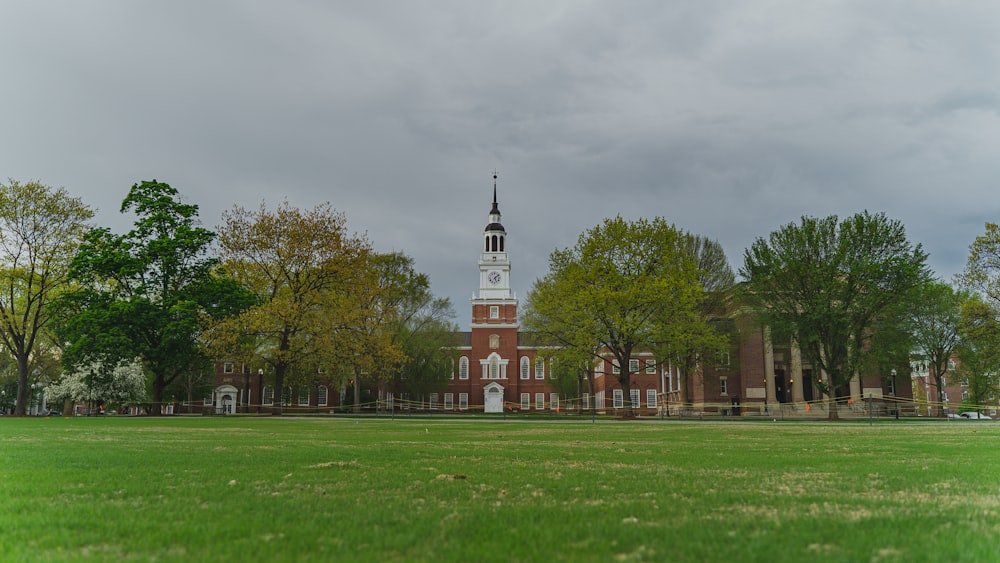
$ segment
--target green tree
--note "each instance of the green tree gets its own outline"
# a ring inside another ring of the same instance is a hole
[[[969,393],[969,401],[978,410],[1000,391],[1000,334],[1000,323],[997,310],[989,304],[977,298],[970,298],[963,302],[961,308],[961,318],[958,329],[961,339],[957,347],[957,354],[959,359],[957,373],[966,382]],[[939,390],[942,384],[938,381]]]
[[[925,265],[926,255],[918,244],[915,248],[907,239],[902,224],[888,219],[885,215],[862,212],[840,222],[835,215],[822,219],[803,217],[799,224],[789,223],[766,238],[759,238],[746,250],[740,274],[745,280],[743,298],[752,305],[760,322],[772,328],[773,334],[791,338],[799,344],[805,359],[826,373],[834,398],[843,393],[843,388],[858,372],[880,316],[917,286],[927,281],[930,275]],[[836,418],[834,407],[829,416]]]
[[[165,388],[180,376],[205,365],[209,361],[204,346],[204,331],[212,320],[234,314],[249,305],[250,297],[235,281],[214,274],[218,260],[204,256],[216,235],[197,225],[197,206],[181,202],[178,192],[167,184],[152,180],[133,185],[121,206],[121,213],[132,211],[136,216],[133,229],[124,235],[115,235],[105,228],[92,229],[86,235],[72,263],[71,278],[78,286],[64,295],[64,305],[70,314],[59,328],[60,337],[68,343],[63,358],[68,372],[89,364],[117,365],[123,361],[140,358],[152,376],[153,412],[159,413]]]
[[[0,292],[0,343],[14,358],[17,364],[17,397],[15,414],[24,415],[28,404],[29,376],[32,370],[31,362],[40,340],[49,329],[55,310],[52,304],[67,287],[70,263],[93,213],[80,199],[71,197],[64,189],[54,189],[36,182],[21,183],[10,179],[7,184],[0,184]]]
[[[687,381],[697,370],[702,358],[713,358],[729,350],[731,336],[736,328],[727,316],[727,301],[735,284],[735,276],[722,247],[718,242],[699,235],[688,233],[684,235],[683,248],[696,264],[698,282],[703,290],[698,297],[697,305],[688,311],[684,322],[675,322],[663,327],[662,333],[658,335],[657,355],[661,362],[665,359],[679,370],[682,396],[687,400]]]
[[[956,291],[948,284],[938,281],[932,281],[916,287],[906,305],[906,321],[912,336],[913,350],[927,363],[934,378],[939,394],[937,400],[943,403],[944,382],[952,357],[960,341],[959,331],[962,320],[963,302],[971,298],[968,293]]]
[[[446,351],[458,344],[457,328],[451,321],[454,316],[454,311],[448,298],[436,298],[431,291],[429,277],[414,270],[412,258],[400,253],[378,255],[374,265],[379,277],[378,308],[383,314],[382,330],[390,335],[391,342],[402,354],[397,367],[382,373],[388,373],[394,378],[397,391],[421,397],[429,393],[441,390],[446,386],[452,371]],[[396,358],[386,357],[391,363]]]
[[[581,234],[575,247],[554,251],[550,256],[549,272],[534,284],[528,296],[524,317],[525,328],[539,336],[584,355],[606,352],[612,355],[621,368],[618,380],[625,398],[625,416],[633,416],[630,392],[632,373],[628,370],[633,353],[654,348],[671,323],[688,321],[701,296],[697,264],[685,247],[684,233],[660,218],[628,222],[617,216]]]
[[[271,212],[263,204],[254,212],[238,206],[225,213],[219,235],[219,244],[224,270],[254,294],[257,303],[241,313],[216,325],[213,331],[213,347],[231,354],[240,349],[245,357],[257,359],[268,365],[273,374],[276,393],[282,393],[289,378],[344,364],[354,365],[356,354],[365,344],[350,339],[365,313],[359,305],[359,297],[370,280],[370,245],[365,238],[348,234],[345,216],[324,203],[306,212],[290,206],[286,201]],[[281,401],[276,401],[272,414],[282,415]]]
[[[970,252],[964,272],[957,277],[958,282],[963,286],[979,293],[992,302],[994,306],[1000,306],[1000,227],[995,223],[987,222],[985,226],[985,233],[976,238],[970,247]]]

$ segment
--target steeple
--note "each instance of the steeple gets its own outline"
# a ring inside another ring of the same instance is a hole
[[[498,207],[497,198],[497,175],[494,171],[493,180],[493,198],[492,207],[489,216],[489,223],[486,227],[485,232],[494,232],[498,231],[502,233],[501,240],[505,232],[503,227],[500,222],[501,214]],[[502,252],[502,241],[500,245]],[[486,251],[490,251],[489,246]],[[495,247],[493,251],[497,250]]]
[[[498,300],[508,300],[513,299],[510,289],[510,263],[506,248],[506,232],[501,222],[501,214],[499,210],[497,194],[497,175],[494,171],[493,180],[493,196],[492,205],[489,215],[489,221],[484,231],[483,250],[479,263],[480,275],[480,284],[479,299]]]

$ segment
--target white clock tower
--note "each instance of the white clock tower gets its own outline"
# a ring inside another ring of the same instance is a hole
[[[480,276],[478,296],[473,297],[474,325],[495,325],[517,326],[516,311],[517,300],[511,291],[510,276],[510,262],[506,249],[506,240],[507,234],[501,222],[501,214],[498,207],[497,196],[496,174],[494,174],[493,201],[488,223],[484,231],[483,251],[478,261]]]

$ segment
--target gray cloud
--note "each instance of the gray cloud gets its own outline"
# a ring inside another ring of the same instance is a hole
[[[932,267],[945,279],[962,269],[969,244],[1000,211],[993,187],[999,166],[992,150],[1000,143],[997,22],[1000,8],[977,2],[756,2],[437,2],[291,3],[191,2],[7,3],[0,12],[0,65],[5,86],[0,92],[0,177],[35,179],[70,190],[102,210],[97,219],[119,230],[129,226],[116,209],[131,183],[153,177],[170,182],[201,208],[204,223],[213,226],[230,206],[288,201],[304,208],[328,200],[381,249],[405,250],[430,277],[438,294],[453,298],[461,322],[468,322],[467,298],[476,290],[479,243],[491,199],[493,169],[500,172],[499,192],[519,297],[544,273],[550,250],[573,244],[580,233],[608,216],[663,216],[679,226],[721,240],[735,268],[752,240],[804,215],[847,215],[864,209],[883,211],[906,224],[911,238],[930,250]]]

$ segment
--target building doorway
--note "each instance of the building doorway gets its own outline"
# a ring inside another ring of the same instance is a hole
[[[491,383],[484,388],[484,413],[503,413],[503,387],[496,383]]]
[[[225,385],[218,388],[215,394],[216,400],[215,409],[218,414],[225,414],[227,415],[235,413],[235,398],[237,395],[237,389],[231,385]]]

